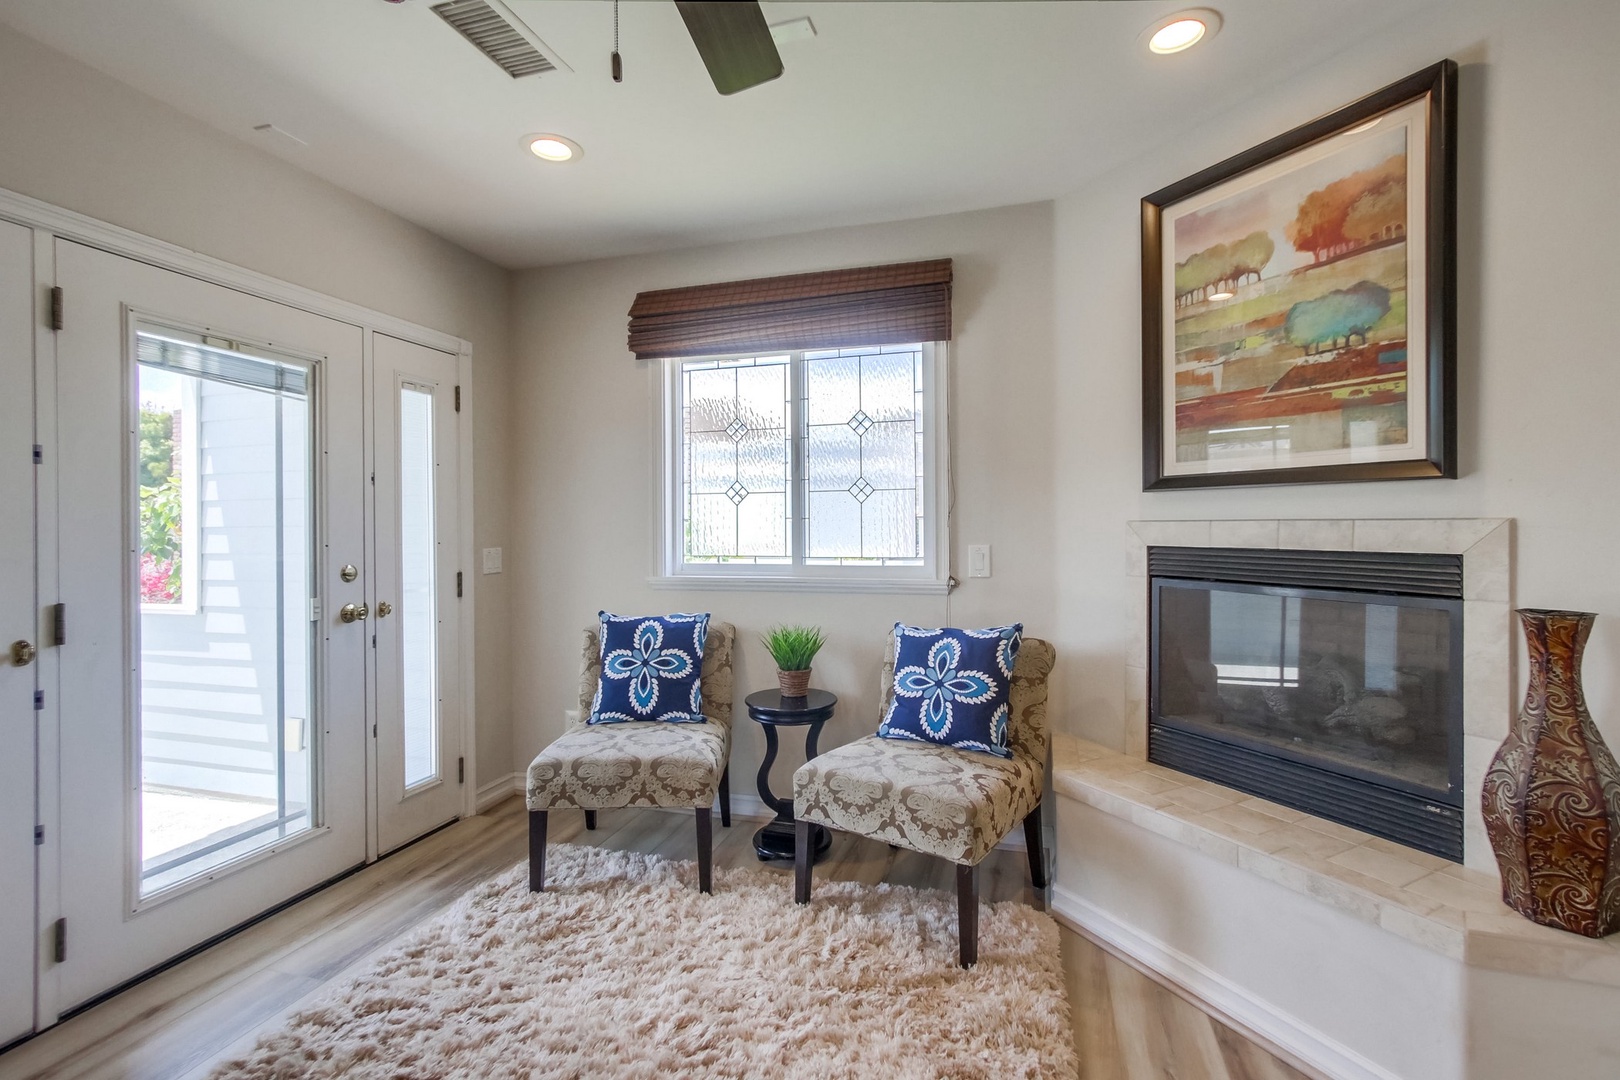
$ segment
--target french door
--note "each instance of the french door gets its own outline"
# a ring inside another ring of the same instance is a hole
[[[56,280],[64,290],[66,318],[56,337],[60,598],[66,604],[68,636],[60,658],[60,906],[66,946],[55,976],[62,1008],[84,1001],[366,860],[367,624],[344,616],[365,604],[364,333],[363,329],[68,241],[56,241]]]
[[[31,230],[0,221],[0,737],[5,741],[0,756],[0,945],[0,1047],[29,1032],[34,1026],[33,972],[35,968],[36,886],[36,750],[38,735],[35,700],[40,621],[35,589],[36,481],[33,448],[35,438],[33,337],[34,301]]]
[[[463,806],[465,772],[461,736],[458,597],[462,590],[457,567],[458,476],[456,395],[457,357],[383,334],[373,335],[372,401],[375,491],[372,618],[376,656],[378,847],[387,852],[458,816]]]

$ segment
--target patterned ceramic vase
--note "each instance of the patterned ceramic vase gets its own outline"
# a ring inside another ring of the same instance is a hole
[[[796,671],[786,671],[778,669],[779,688],[784,697],[803,697],[807,696],[811,671],[807,669]]]
[[[1580,679],[1581,656],[1595,618],[1591,613],[1527,609],[1518,611],[1526,634],[1530,663],[1529,689],[1521,712],[1486,774],[1483,793],[1485,824],[1501,870],[1504,901],[1532,921],[1596,938],[1620,930],[1620,770],[1597,730],[1585,705]]]

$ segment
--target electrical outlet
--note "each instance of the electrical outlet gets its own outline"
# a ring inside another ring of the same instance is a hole
[[[498,547],[482,549],[482,574],[487,575],[498,574],[502,572],[502,549]]]
[[[970,578],[991,578],[991,552],[990,545],[970,545],[968,549],[968,569]]]
[[[579,722],[581,713],[579,709],[568,709],[564,711],[565,724],[574,724]]]

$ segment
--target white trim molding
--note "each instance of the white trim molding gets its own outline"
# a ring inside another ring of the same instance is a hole
[[[514,772],[490,781],[477,787],[473,813],[481,814],[513,795],[522,795],[525,790],[526,773]]]
[[[1117,919],[1099,907],[1059,885],[1052,886],[1051,912],[1061,921],[1172,986],[1217,1019],[1278,1051],[1295,1067],[1322,1080],[1400,1080],[1404,1079],[1226,978],[1195,959]]]

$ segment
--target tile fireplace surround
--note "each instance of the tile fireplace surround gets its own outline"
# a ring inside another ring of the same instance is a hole
[[[1348,1080],[1620,1080],[1620,935],[1599,942],[1534,925],[1504,906],[1480,809],[1482,775],[1514,716],[1511,522],[1508,518],[1430,520],[1345,520],[1143,521],[1129,523],[1127,571],[1133,587],[1126,658],[1124,753],[1061,734],[1053,739],[1058,853],[1051,908],[1059,917],[1183,991],[1314,1076]],[[1199,547],[1457,554],[1463,558],[1464,867],[1147,761],[1148,547]]]
[[[1147,582],[1148,547],[1198,547],[1456,554],[1463,559],[1463,672],[1465,825],[1464,830],[1464,865],[1494,875],[1496,868],[1481,815],[1480,794],[1484,774],[1513,717],[1510,548],[1511,522],[1505,519],[1141,521],[1130,523],[1127,569],[1136,595],[1129,627],[1125,696],[1125,753],[1147,758],[1149,592]]]

